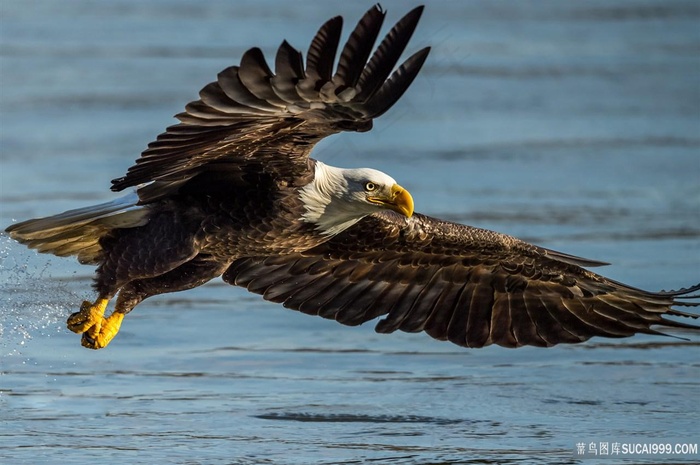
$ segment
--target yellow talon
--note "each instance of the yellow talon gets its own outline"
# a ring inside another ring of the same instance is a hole
[[[119,331],[124,314],[120,312],[115,312],[105,319],[104,314],[108,303],[108,299],[99,299],[93,304],[88,301],[84,301],[79,312],[74,313],[68,318],[67,323],[68,329],[76,333],[83,333],[81,345],[88,348],[95,349],[106,347]]]
[[[81,345],[86,348],[97,349],[103,348],[107,346],[111,340],[115,337],[119,330],[125,313],[117,312],[113,312],[108,318],[102,318],[101,324],[99,329],[95,334],[93,331],[85,332],[81,340]]]
[[[84,301],[81,306],[80,311],[70,315],[67,321],[67,325],[68,329],[76,333],[84,333],[90,331],[95,333],[99,332],[103,317],[105,311],[108,303],[108,299],[99,299],[92,305],[89,301]]]

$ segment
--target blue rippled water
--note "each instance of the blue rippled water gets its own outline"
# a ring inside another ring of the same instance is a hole
[[[418,334],[375,335],[371,324],[352,329],[289,311],[217,281],[185,293],[160,296],[142,304],[126,320],[119,335],[106,351],[88,352],[64,326],[65,318],[89,297],[92,268],[27,250],[0,235],[0,462],[10,464],[152,464],[273,464],[580,463],[576,444],[636,442],[699,443],[700,338],[692,333],[675,332],[686,339],[643,336],[551,348],[463,350]],[[430,1],[409,50],[434,46],[424,70],[402,100],[366,134],[342,134],[320,144],[315,156],[338,166],[372,166],[389,173],[414,194],[417,211],[508,233],[558,250],[614,263],[602,271],[612,278],[646,289],[675,288],[700,282],[700,6],[692,1]],[[112,198],[108,186],[218,71],[236,62],[247,48],[261,45],[269,57],[284,38],[304,50],[320,23],[339,13],[352,25],[371,4],[342,2],[132,0],[71,2],[4,0],[0,3],[0,225]],[[698,454],[669,457],[610,457],[600,463],[698,462]],[[410,4],[388,0],[389,21],[397,20]]]

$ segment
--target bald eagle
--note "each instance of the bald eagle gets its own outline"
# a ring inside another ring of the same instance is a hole
[[[624,337],[639,333],[659,334],[654,325],[700,329],[665,316],[698,317],[676,307],[699,305],[698,286],[671,292],[649,292],[607,279],[584,268],[605,264],[550,250],[499,233],[431,218],[414,212],[413,197],[390,176],[374,169],[340,169],[309,157],[316,142],[339,131],[365,131],[406,92],[430,53],[426,47],[396,66],[419,21],[423,7],[415,8],[398,21],[374,49],[386,13],[376,5],[362,17],[336,59],[343,19],[339,16],[326,21],[312,40],[306,58],[284,40],[276,53],[273,73],[259,48],[248,49],[238,65],[224,69],[177,117],[180,122],[159,135],[123,177],[113,180],[112,191],[135,188],[135,192],[108,203],[15,224],[6,229],[10,236],[32,248],[60,256],[75,255],[81,263],[97,265],[94,286],[98,297],[67,318],[68,329],[81,334],[83,347],[103,349],[117,333],[125,315],[149,296],[195,288],[220,275],[229,284],[243,287],[285,307],[355,326],[384,315],[375,328],[380,333],[425,331],[430,336],[466,347],[498,346],[552,346],[559,343],[579,343],[594,336]],[[114,311],[105,318],[108,302],[116,296]]]

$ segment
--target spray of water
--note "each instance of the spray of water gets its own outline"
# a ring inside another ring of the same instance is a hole
[[[35,337],[47,337],[63,331],[66,318],[84,298],[72,288],[80,286],[84,292],[89,278],[78,276],[79,268],[69,260],[63,260],[29,251],[3,234],[0,238],[0,357],[22,355],[22,349]]]

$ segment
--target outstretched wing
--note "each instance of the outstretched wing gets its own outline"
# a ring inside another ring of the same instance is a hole
[[[541,346],[582,342],[594,336],[625,337],[639,332],[659,334],[651,325],[700,328],[668,318],[664,315],[699,317],[676,309],[671,306],[698,306],[700,302],[678,301],[684,298],[698,299],[687,294],[700,289],[700,285],[676,292],[646,292],[605,278],[582,268],[604,264],[541,248],[502,234],[416,215],[409,220],[387,211],[369,217],[324,244],[301,254],[282,256],[244,258],[234,262],[224,275],[224,281],[246,288],[286,307],[332,319],[347,325],[355,325],[386,315],[376,326],[377,332],[388,333],[398,330],[410,332],[424,331],[434,338],[469,347],[480,347],[493,344],[509,347],[528,345]]]
[[[279,48],[275,60],[275,75],[269,68],[260,49],[254,47],[244,54],[239,66],[232,66],[219,73],[217,81],[206,85],[200,92],[200,99],[187,105],[185,111],[175,116],[182,122],[170,127],[153,142],[123,177],[113,180],[112,189],[116,191],[154,181],[156,186],[138,190],[142,202],[148,201],[150,196],[166,195],[203,171],[221,171],[234,173],[249,162],[271,174],[284,173],[288,180],[308,174],[308,156],[315,143],[327,136],[343,130],[365,131],[371,128],[373,118],[380,116],[394,104],[410,85],[426,59],[429,49],[425,48],[414,54],[393,71],[419,20],[423,7],[416,8],[403,17],[390,31],[372,54],[372,50],[386,14],[376,5],[361,18],[341,52],[335,74],[333,70],[343,22],[341,17],[332,18],[322,26],[311,42],[304,67],[302,54],[284,41]]]

